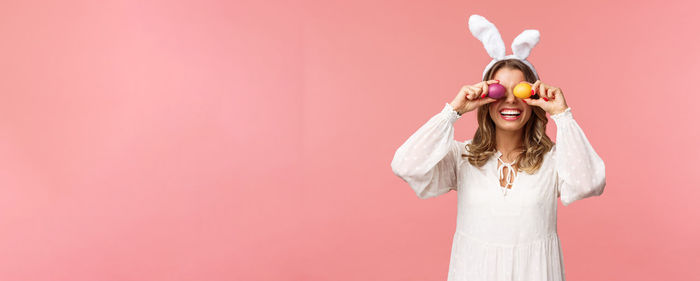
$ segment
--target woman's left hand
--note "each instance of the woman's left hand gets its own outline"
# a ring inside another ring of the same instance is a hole
[[[543,83],[539,80],[532,84],[532,89],[538,94],[540,98],[538,99],[527,98],[522,100],[529,105],[539,106],[551,115],[563,112],[568,107],[564,98],[562,90],[560,88],[549,85]]]

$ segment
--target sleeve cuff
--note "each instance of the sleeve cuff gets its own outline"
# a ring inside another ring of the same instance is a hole
[[[573,117],[571,111],[571,107],[567,107],[564,111],[550,116],[555,122],[556,123],[560,122],[560,121],[569,119],[573,119]]]
[[[442,115],[449,119],[450,123],[454,124],[460,117],[461,119],[461,114],[460,116],[449,103],[446,103],[441,112]]]

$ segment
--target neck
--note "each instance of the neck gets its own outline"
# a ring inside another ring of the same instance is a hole
[[[518,152],[518,151],[522,145],[523,130],[512,131],[508,131],[496,129],[496,135],[495,133],[496,143],[496,147],[503,155],[504,159],[511,159],[510,155],[514,152]]]

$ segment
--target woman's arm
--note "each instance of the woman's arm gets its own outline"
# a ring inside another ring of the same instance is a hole
[[[437,196],[457,189],[457,164],[459,163],[460,149],[457,142],[454,138],[454,122],[461,117],[450,104],[446,103],[441,112],[435,115],[412,135],[397,150],[391,163],[393,172],[409,184],[419,198],[424,199]]]
[[[571,108],[566,108],[566,110],[557,114],[551,115],[557,126],[557,137],[553,152],[557,174],[557,189],[563,205],[566,206],[577,200],[583,199],[588,197],[601,195],[606,184],[605,169],[605,164],[595,151],[587,139],[583,131],[574,119],[571,112]]]

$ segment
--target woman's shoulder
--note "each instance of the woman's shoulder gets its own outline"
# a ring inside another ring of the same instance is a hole
[[[455,142],[457,145],[460,162],[462,161],[466,161],[467,157],[469,154],[469,149],[468,144],[471,144],[472,140],[468,139],[469,140],[465,140],[461,141],[455,140]]]
[[[545,165],[550,166],[550,164],[553,164],[554,160],[554,156],[556,152],[556,145],[553,143],[552,147],[547,151],[543,154],[543,161]]]
[[[549,151],[546,152],[545,155],[546,156],[552,157],[555,152],[556,154],[556,142],[555,144],[553,141],[552,146],[549,150]]]
[[[458,165],[458,169],[465,168],[463,167],[462,167],[464,163],[468,163],[467,156],[469,155],[469,151],[468,144],[472,143],[470,138],[469,140],[465,140],[459,141],[460,140],[455,140],[456,145],[458,149]]]
[[[472,140],[473,139],[466,139],[468,140],[459,141],[455,140],[458,145],[460,148],[460,153],[465,154],[467,154],[469,151],[468,144],[471,144]]]

